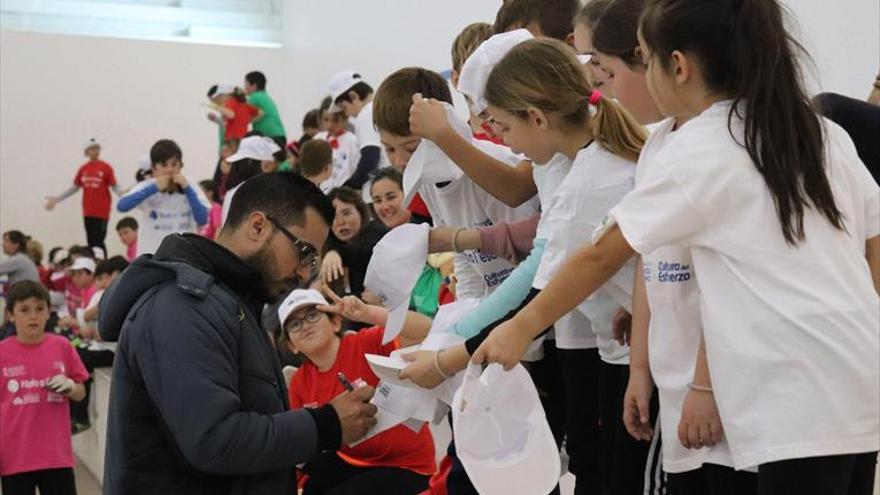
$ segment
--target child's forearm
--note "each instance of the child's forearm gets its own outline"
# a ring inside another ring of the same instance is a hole
[[[642,263],[640,258],[635,272],[632,302],[632,315],[630,345],[630,368],[632,372],[650,373],[648,349],[648,334],[650,318],[650,309],[648,303]]]
[[[432,324],[432,320],[426,316],[410,310],[407,314],[405,322],[400,334],[400,341],[401,347],[406,347],[420,343],[423,341],[429,332]]]
[[[134,208],[149,197],[156,193],[160,190],[154,182],[135,192],[130,192],[118,200],[117,205],[117,211],[124,213]]]
[[[79,186],[74,185],[60,194],[54,197],[55,200],[59,202],[64,200],[75,194],[79,190]]]
[[[537,194],[537,188],[532,175],[530,162],[522,162],[514,168],[484,153],[466,140],[451,127],[438,138],[436,143],[471,179],[496,198],[511,207],[516,207],[521,205]]]
[[[380,306],[370,305],[366,305],[363,318],[361,318],[361,322],[372,325],[384,327],[386,325],[388,317],[388,310]]]

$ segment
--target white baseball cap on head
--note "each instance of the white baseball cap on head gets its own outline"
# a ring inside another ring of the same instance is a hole
[[[218,96],[232,94],[235,92],[235,85],[231,84],[218,84],[216,90],[211,96],[212,98]]]
[[[248,158],[263,161],[267,161],[274,160],[274,154],[282,149],[271,139],[261,136],[250,136],[241,140],[237,152],[225,159],[227,163],[231,163]]]
[[[463,65],[460,74],[458,87],[459,91],[470,98],[472,112],[478,116],[489,106],[484,97],[486,83],[491,72],[497,63],[515,46],[522,42],[534,38],[525,28],[494,35],[482,43],[467,59]]]
[[[421,186],[456,180],[462,176],[463,172],[436,144],[429,140],[423,138],[415,151],[411,156],[403,173],[403,188],[405,195],[403,202],[403,206],[409,206]],[[469,142],[472,140],[472,132],[467,122],[458,117],[453,106],[444,103],[448,121],[454,130]]]
[[[95,138],[90,138],[83,143],[83,150],[86,150],[92,147],[101,147],[100,142]]]
[[[383,236],[373,249],[373,254],[368,265],[363,285],[377,295],[381,302],[390,312],[384,329],[383,344],[390,342],[400,333],[406,318],[412,291],[420,276],[427,260],[429,227],[425,224],[405,224],[395,228]]]
[[[96,268],[96,264],[94,260],[90,258],[86,257],[78,257],[74,262],[70,268],[71,271],[82,270],[86,270],[93,274],[95,273]]]
[[[318,291],[313,289],[297,289],[292,291],[283,301],[279,306],[277,312],[280,324],[283,327],[286,320],[290,315],[299,309],[307,306],[328,305],[327,299]]]
[[[341,110],[335,103],[338,98],[347,92],[358,83],[363,81],[362,77],[355,71],[342,71],[333,75],[328,82],[328,87],[331,99],[333,104],[330,109],[330,113],[335,113],[341,111]]]
[[[519,363],[508,373],[498,364],[491,364],[484,370],[478,365],[472,364],[466,372],[463,383],[455,394],[452,405],[453,429],[457,453],[470,479],[481,495],[540,494],[550,493],[558,482],[561,470],[559,451],[549,426],[536,389],[527,371]]]

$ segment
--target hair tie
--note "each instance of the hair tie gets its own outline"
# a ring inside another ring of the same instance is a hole
[[[599,102],[600,102],[603,95],[602,94],[599,90],[593,90],[589,98],[589,103],[594,106],[598,106]]]

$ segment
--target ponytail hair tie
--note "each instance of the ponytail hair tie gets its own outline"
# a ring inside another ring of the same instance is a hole
[[[593,90],[589,98],[589,103],[594,106],[597,106],[601,100],[602,96],[603,96],[601,92],[598,90]]]

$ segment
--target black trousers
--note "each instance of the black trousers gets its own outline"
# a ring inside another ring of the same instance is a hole
[[[598,349],[557,349],[561,379],[565,395],[565,419],[566,451],[569,457],[568,471],[576,477],[574,495],[598,495],[602,493],[600,478],[600,458],[604,453],[600,452],[599,423],[599,375],[600,361]]]
[[[873,490],[877,457],[877,452],[869,453],[796,459],[763,464],[758,468],[758,495],[770,495],[790,493],[801,495],[871,495]]]
[[[616,495],[643,495],[644,485],[651,443],[637,440],[630,436],[623,423],[623,401],[629,378],[629,365],[613,365],[601,361],[600,366],[599,394],[600,440],[600,469],[604,493]],[[657,417],[658,406],[655,392],[651,407],[651,417]]]
[[[0,477],[0,484],[2,484],[2,494],[7,495],[35,495],[38,487],[41,495],[77,495],[73,468],[60,468],[26,472]]]
[[[729,467],[711,464],[704,464],[701,468],[683,473],[667,473],[667,495],[690,495],[694,494],[717,495],[757,495],[758,473],[742,471],[737,471]],[[789,493],[785,491],[778,493]]]
[[[403,468],[389,467],[356,467],[345,462],[334,452],[324,452],[305,465],[304,470],[309,476],[304,488],[303,495],[371,495],[381,493],[389,493],[404,495],[416,494],[428,488],[429,476],[419,474]]]
[[[105,242],[107,231],[108,220],[95,217],[84,217],[84,222],[86,233],[88,246],[92,248],[95,247],[99,247],[103,250],[105,259],[107,256],[107,252]]]

